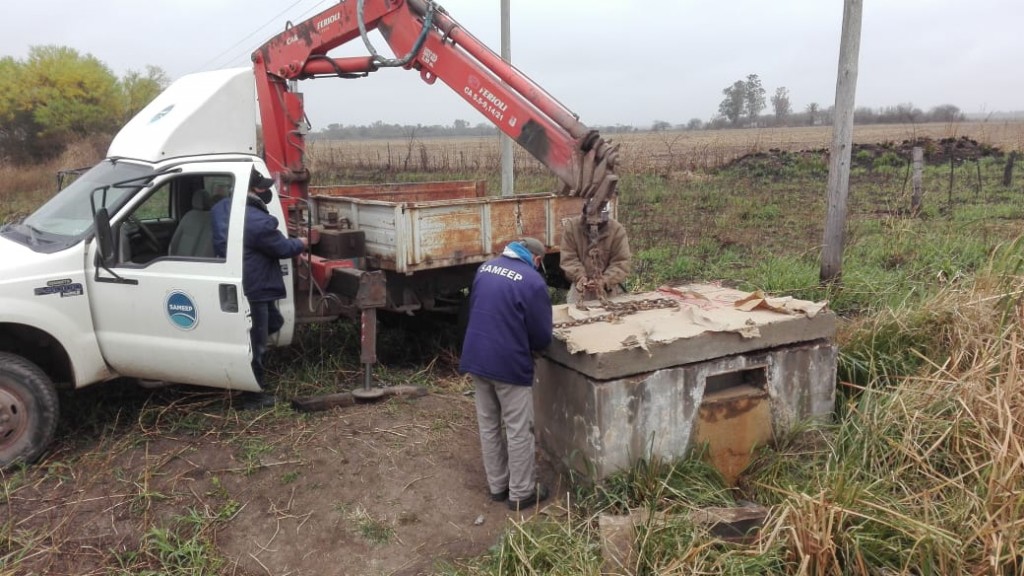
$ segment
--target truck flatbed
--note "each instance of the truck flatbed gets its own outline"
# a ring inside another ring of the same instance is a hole
[[[508,243],[525,236],[537,238],[553,253],[558,253],[561,220],[579,214],[582,208],[582,199],[550,193],[522,194],[506,197],[488,196],[483,182],[471,181],[329,186],[309,187],[316,212],[316,221],[325,227],[325,234],[330,235],[333,230],[358,230],[365,234],[365,267],[403,274],[412,274],[428,270],[481,263],[499,254]]]

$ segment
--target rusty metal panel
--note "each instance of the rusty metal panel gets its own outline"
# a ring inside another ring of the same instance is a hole
[[[498,201],[492,204],[490,215],[490,227],[491,231],[490,246],[490,252],[496,254],[501,252],[507,243],[525,236],[535,237],[547,246],[554,243],[547,224],[553,204],[557,204],[551,196],[515,198]]]
[[[482,256],[480,240],[484,224],[483,213],[487,203],[475,202],[470,204],[418,206],[409,209],[408,213],[411,225],[409,241],[413,248],[409,264],[410,269],[427,268],[466,263],[468,258],[471,262]]]
[[[402,273],[410,273],[456,265],[480,263],[500,253],[507,243],[524,236],[536,237],[548,246],[557,246],[560,232],[558,224],[561,217],[579,213],[582,204],[579,198],[542,194],[519,195],[512,197],[480,197],[484,190],[483,183],[449,183],[316,187],[313,194],[317,223],[327,223],[336,228],[359,230],[365,233],[367,262],[370,266]],[[386,198],[403,200],[394,203]]]
[[[405,183],[387,183],[352,185],[318,186],[310,187],[310,195],[317,198],[326,197],[340,197],[365,198],[388,202],[419,202],[442,201],[483,197],[486,193],[486,186],[484,181],[443,181],[439,182]]]
[[[698,446],[707,443],[709,447],[708,456],[712,464],[723,476],[729,485],[734,485],[741,472],[749,465],[754,449],[772,442],[773,434],[771,408],[768,395],[765,390],[752,386],[741,385],[705,395],[700,406],[695,441]]]

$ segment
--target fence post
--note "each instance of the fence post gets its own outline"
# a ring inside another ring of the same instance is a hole
[[[914,147],[912,150],[913,167],[912,182],[911,215],[915,217],[920,214],[922,197],[923,147]]]
[[[951,146],[947,148],[950,152],[949,161],[949,176],[948,199],[948,217],[952,217],[953,211],[953,200],[954,179],[955,157],[955,153]]]
[[[1014,166],[1017,156],[1017,151],[1012,151],[1008,157],[1003,176],[1003,186],[1007,188],[1011,187]]]

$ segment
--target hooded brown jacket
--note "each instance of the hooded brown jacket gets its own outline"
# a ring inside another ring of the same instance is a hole
[[[615,220],[610,218],[607,223],[600,225],[599,230],[598,245],[608,257],[602,272],[602,279],[609,293],[621,293],[617,288],[626,278],[631,270],[631,255],[626,232],[623,226]],[[568,280],[574,284],[580,279],[586,277],[585,265],[581,257],[586,257],[587,231],[579,215],[562,221],[563,228],[560,249],[560,266]]]

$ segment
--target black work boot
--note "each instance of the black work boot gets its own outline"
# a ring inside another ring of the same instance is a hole
[[[534,506],[540,502],[545,500],[549,497],[549,492],[546,486],[538,483],[534,492],[525,498],[518,500],[509,499],[507,503],[508,506],[511,510],[516,511],[523,510]]]

